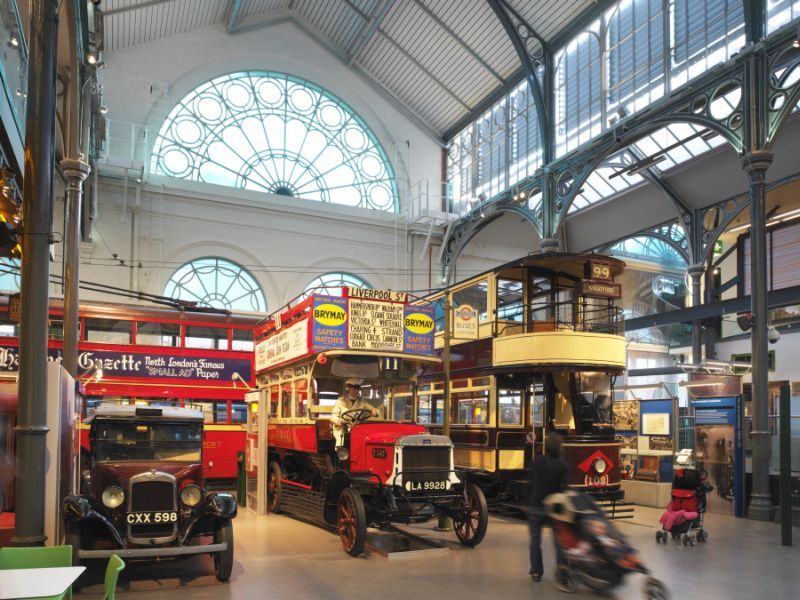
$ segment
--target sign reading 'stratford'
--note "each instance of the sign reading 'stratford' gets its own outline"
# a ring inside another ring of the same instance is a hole
[[[584,279],[578,281],[576,285],[576,292],[579,296],[583,296],[605,298],[621,298],[621,288],[620,284],[591,281]]]

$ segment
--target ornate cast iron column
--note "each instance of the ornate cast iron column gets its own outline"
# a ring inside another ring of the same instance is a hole
[[[47,418],[47,335],[49,292],[49,246],[51,234],[55,133],[55,110],[57,31],[57,0],[32,0],[30,7],[29,85],[28,90],[23,197],[21,292],[22,315],[20,329],[19,394],[18,422],[15,429],[17,437],[17,476],[15,496],[16,515],[15,532],[12,543],[17,546],[39,546],[44,544],[44,509]]]

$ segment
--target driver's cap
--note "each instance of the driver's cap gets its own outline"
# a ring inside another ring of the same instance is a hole
[[[356,386],[360,387],[362,385],[363,381],[362,379],[356,378],[348,378],[346,381],[346,385],[349,386]]]

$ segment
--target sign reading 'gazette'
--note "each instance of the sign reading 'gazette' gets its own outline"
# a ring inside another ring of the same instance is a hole
[[[348,348],[355,349],[393,351],[402,352],[404,339],[404,305],[384,302],[350,299],[349,304]]]
[[[102,369],[105,378],[122,377],[169,378],[189,380],[223,381],[230,382],[235,371],[246,381],[250,380],[252,375],[251,361],[246,359],[186,356],[180,356],[129,351],[86,350],[79,353],[77,368],[80,376],[95,368]],[[1,346],[0,351],[0,371],[16,371],[19,367],[19,349],[15,346]],[[62,362],[61,348],[49,348],[48,353],[48,360],[52,362]]]

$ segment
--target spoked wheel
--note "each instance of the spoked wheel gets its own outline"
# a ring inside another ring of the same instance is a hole
[[[273,513],[280,513],[281,490],[283,474],[281,467],[277,462],[274,461],[269,464],[269,471],[267,485],[267,511]]]
[[[453,519],[454,532],[463,546],[476,546],[484,539],[488,524],[488,510],[485,496],[480,488],[476,484],[468,483],[465,490],[465,505]]]
[[[648,577],[645,583],[644,590],[644,595],[647,600],[669,600],[670,596],[666,586],[659,580],[652,577]]]
[[[233,564],[234,540],[232,523],[230,518],[218,523],[214,533],[214,544],[227,543],[227,550],[213,553],[215,576],[221,582],[226,582],[230,577]]]
[[[366,538],[366,513],[362,497],[351,488],[347,488],[340,494],[337,512],[337,528],[344,550],[350,555],[355,557],[360,555],[364,549]]]

